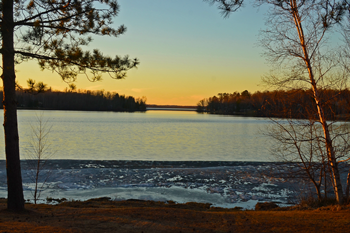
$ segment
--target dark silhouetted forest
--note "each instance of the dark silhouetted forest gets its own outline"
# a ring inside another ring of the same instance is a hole
[[[216,96],[201,100],[197,105],[197,112],[206,112],[214,114],[240,115],[266,117],[300,118],[308,119],[313,118],[317,119],[317,112],[316,105],[312,96],[312,90],[303,90],[298,89],[289,91],[281,90],[258,92],[252,94],[246,90],[241,93],[235,92],[231,94],[229,93],[220,93]],[[320,93],[322,99],[325,106],[325,114],[328,119],[345,119],[349,117],[350,113],[350,91],[346,89],[344,90],[321,90]]]
[[[130,96],[119,95],[118,93],[113,93],[102,91],[79,91],[75,92],[71,91],[61,92],[57,91],[45,90],[44,92],[40,91],[35,91],[28,89],[19,89],[16,91],[18,106],[19,109],[39,109],[62,110],[70,110],[93,111],[124,111],[128,112],[141,111],[146,111],[146,97],[134,99],[134,97]]]

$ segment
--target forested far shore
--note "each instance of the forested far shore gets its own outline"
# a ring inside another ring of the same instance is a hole
[[[237,92],[232,93],[220,93],[216,96],[200,100],[197,106],[197,112],[207,112],[213,114],[238,115],[265,117],[297,118],[304,119],[317,118],[317,110],[315,102],[312,96],[313,95],[312,90],[295,89],[293,90],[282,90],[266,91],[262,92],[258,91],[253,94],[246,90],[241,93]],[[339,119],[350,120],[350,89],[338,90],[324,89],[320,91],[320,96],[325,106],[325,114],[328,120]]]
[[[131,96],[120,95],[116,93],[107,92],[102,90],[97,91],[83,90],[84,91],[79,90],[75,92],[71,91],[61,92],[48,90],[44,92],[36,92],[25,90],[16,90],[17,102],[18,109],[35,109],[58,110],[68,110],[91,111],[110,111],[123,112],[146,111],[146,97],[139,98],[135,98]],[[1,90],[0,92],[1,96],[3,94]]]

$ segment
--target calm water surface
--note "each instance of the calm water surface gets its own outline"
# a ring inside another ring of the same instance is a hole
[[[175,161],[184,160],[221,161],[269,161],[268,142],[260,132],[269,123],[267,119],[199,114],[195,112],[169,111],[148,111],[144,113],[85,112],[71,111],[43,111],[44,117],[52,126],[50,134],[50,148],[56,151],[51,159],[81,159],[104,160],[162,160]],[[22,158],[26,158],[26,152],[30,144],[31,126],[36,127],[36,115],[40,115],[41,111],[23,110],[18,111],[21,154]],[[3,136],[3,131],[0,136],[2,154],[0,159],[5,159],[4,153]]]

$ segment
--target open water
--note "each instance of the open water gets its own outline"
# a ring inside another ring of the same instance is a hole
[[[224,116],[204,114],[188,111],[148,111],[144,113],[89,112],[75,111],[50,111],[18,110],[21,157],[26,158],[26,153],[30,148],[32,128],[38,128],[37,116],[43,113],[43,120],[52,126],[49,136],[48,147],[55,153],[49,158],[54,159],[111,160],[146,160],[169,161],[269,161],[268,141],[261,132],[269,123],[268,119],[233,116]],[[4,144],[0,142],[0,159],[5,159],[4,150]],[[0,134],[0,141],[3,142],[3,128]]]
[[[43,114],[42,122],[51,127],[47,141],[49,161],[41,170],[42,180],[48,179],[41,189],[41,201],[45,201],[45,197],[76,199],[84,200],[90,198],[106,196],[116,199],[172,200],[178,202],[187,202],[192,201],[210,203],[217,206],[227,207],[240,206],[252,208],[257,201],[278,201],[286,204],[295,199],[296,189],[300,188],[298,181],[285,182],[284,180],[274,179],[267,174],[276,168],[275,163],[269,163],[268,139],[263,136],[262,132],[269,123],[268,119],[231,116],[207,115],[189,111],[149,111],[142,113],[91,112],[67,111],[44,111],[20,110],[18,113],[22,171],[25,198],[31,200],[34,188],[30,154],[33,130],[38,128],[37,117]],[[0,149],[2,154],[0,158],[0,197],[7,197],[4,146],[1,142]],[[3,133],[0,133],[0,141],[3,141]]]

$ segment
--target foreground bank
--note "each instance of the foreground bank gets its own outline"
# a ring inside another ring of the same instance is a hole
[[[347,232],[350,224],[350,206],[332,206],[315,209],[305,208],[279,208],[267,211],[241,211],[237,209],[229,209],[213,208],[206,204],[193,203],[181,204],[147,201],[130,200],[126,201],[111,201],[106,198],[102,198],[81,202],[64,202],[58,205],[50,205],[42,204],[38,205],[26,204],[26,211],[19,214],[11,213],[5,210],[5,199],[0,199],[0,228],[2,232],[117,232],[121,233],[126,232],[220,232],[334,232]]]

